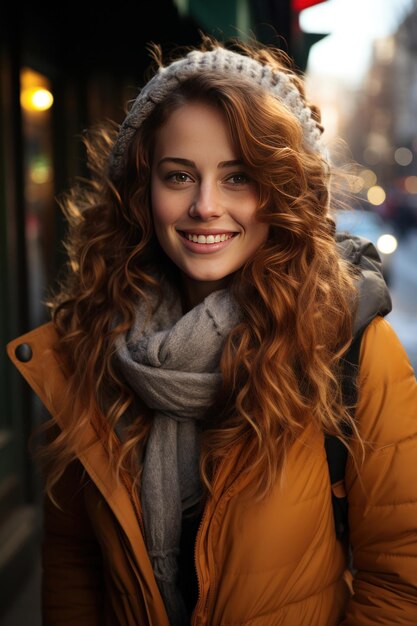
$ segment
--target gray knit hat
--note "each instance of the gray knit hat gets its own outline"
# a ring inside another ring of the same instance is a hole
[[[321,131],[313,118],[311,109],[306,105],[299,91],[288,75],[248,57],[219,46],[209,51],[191,51],[183,58],[173,62],[166,67],[160,67],[157,73],[143,88],[132,105],[129,112],[121,126],[109,158],[109,176],[116,180],[122,172],[128,147],[136,131],[158,103],[162,102],[167,95],[179,84],[192,76],[213,70],[222,72],[227,76],[239,76],[262,87],[273,95],[293,113],[301,124],[304,134],[304,143],[310,150],[325,155],[326,151],[321,139]]]

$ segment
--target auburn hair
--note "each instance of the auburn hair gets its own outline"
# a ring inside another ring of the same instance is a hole
[[[296,117],[272,95],[238,78],[211,71],[185,80],[148,116],[130,144],[125,169],[116,184],[107,176],[107,159],[115,137],[116,128],[94,130],[85,138],[91,177],[65,195],[61,202],[67,221],[68,273],[48,302],[59,337],[57,351],[63,354],[68,372],[68,397],[79,397],[82,410],[73,415],[72,427],[64,430],[41,451],[48,468],[46,486],[49,494],[67,465],[78,455],[81,430],[92,418],[110,453],[115,474],[126,471],[140,481],[143,451],[153,419],[113,364],[115,338],[131,326],[137,301],[145,299],[151,290],[161,295],[157,274],[176,271],[161,251],[153,231],[150,206],[150,174],[155,134],[173,110],[188,102],[206,102],[224,114],[236,150],[259,188],[258,219],[269,225],[269,239],[231,279],[230,287],[242,309],[243,319],[228,337],[221,358],[222,387],[204,430],[201,459],[201,475],[208,490],[212,489],[215,470],[233,446],[239,446],[241,467],[251,475],[249,488],[259,499],[271,490],[282,468],[289,448],[308,424],[342,437],[342,421],[350,421],[357,436],[357,431],[342,400],[339,367],[340,359],[352,339],[352,315],[356,292],[351,272],[336,250],[334,221],[329,217],[333,198],[329,192],[333,175],[327,161],[304,146],[302,128]],[[283,51],[236,43],[239,51],[288,74],[305,100],[303,82]],[[132,416],[120,446],[115,444],[114,429],[130,411]],[[318,108],[310,105],[319,128],[321,123]],[[215,42],[205,37],[202,47],[208,49]],[[154,59],[161,64],[160,50],[154,47]]]

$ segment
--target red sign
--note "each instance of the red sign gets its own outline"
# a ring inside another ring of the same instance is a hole
[[[325,1],[326,0],[291,0],[291,7],[293,11],[298,12]]]

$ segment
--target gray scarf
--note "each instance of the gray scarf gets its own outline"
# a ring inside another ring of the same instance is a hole
[[[228,290],[212,292],[201,304],[183,315],[180,299],[172,293],[165,298],[151,318],[147,317],[146,305],[139,306],[134,324],[128,333],[118,337],[116,355],[126,379],[138,395],[155,414],[146,448],[141,486],[141,502],[143,510],[145,538],[154,573],[172,626],[183,626],[187,621],[185,606],[177,586],[178,566],[177,562],[181,531],[182,513],[197,502],[201,494],[199,472],[199,422],[213,402],[221,381],[219,363],[226,336],[240,320],[240,309]]]

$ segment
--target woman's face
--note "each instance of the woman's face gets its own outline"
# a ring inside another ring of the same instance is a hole
[[[268,237],[268,225],[257,222],[258,190],[231,142],[226,122],[222,114],[213,107],[203,103],[187,103],[172,113],[165,124],[157,132],[152,166],[151,185],[152,189],[151,198],[155,232],[162,249],[181,271],[190,303],[194,305],[213,291],[225,287],[229,277],[249,259]]]

